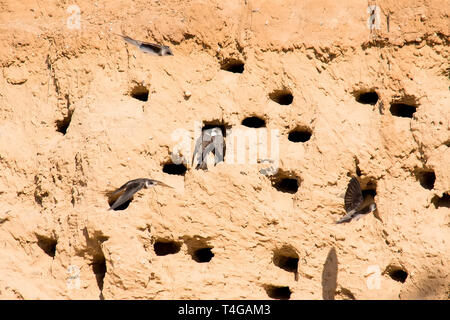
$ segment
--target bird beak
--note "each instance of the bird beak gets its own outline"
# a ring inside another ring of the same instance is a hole
[[[170,188],[174,188],[173,187],[166,184],[162,182],[158,182],[158,185]]]

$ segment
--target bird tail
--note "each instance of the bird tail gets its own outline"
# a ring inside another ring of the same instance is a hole
[[[353,218],[350,216],[345,216],[339,220],[335,222],[335,224],[339,224],[343,223],[348,222]]]
[[[125,35],[114,33],[112,34],[114,34],[121,37],[127,42],[138,47],[141,45],[141,41],[137,40],[135,40]]]

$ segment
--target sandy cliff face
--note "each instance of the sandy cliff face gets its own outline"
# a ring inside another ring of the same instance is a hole
[[[441,1],[379,1],[379,28],[371,32],[366,23],[370,15],[365,1],[266,1],[249,0],[217,1],[39,1],[30,1],[1,1],[0,148],[0,298],[5,299],[198,299],[415,299],[449,299],[450,227],[450,118],[449,11]],[[202,125],[217,125],[229,130],[225,140],[238,131],[270,133],[276,147],[264,157],[263,152],[240,163],[229,161],[233,151],[228,147],[224,162],[203,172],[187,165],[172,166],[171,156],[187,133],[186,144],[178,153],[188,159]],[[378,212],[347,224],[333,224],[345,214],[342,195],[352,174],[359,177],[363,190],[375,197]],[[140,191],[125,210],[110,211],[105,191],[139,177],[158,179],[174,187]],[[175,54],[164,58],[145,54],[113,33],[123,33],[137,39],[168,44]],[[273,175],[260,174],[269,164],[254,161],[273,158],[279,170]]]

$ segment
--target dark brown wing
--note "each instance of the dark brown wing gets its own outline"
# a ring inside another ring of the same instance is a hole
[[[115,209],[132,198],[134,194],[143,188],[144,184],[141,182],[129,182],[124,193],[112,204],[109,210],[113,210]]]
[[[347,187],[344,200],[345,202],[345,209],[347,213],[357,210],[363,201],[363,197],[360,185],[358,181],[355,177],[352,177]]]
[[[160,55],[162,49],[160,45],[151,43],[143,42],[142,43],[139,47],[142,51],[153,54]]]

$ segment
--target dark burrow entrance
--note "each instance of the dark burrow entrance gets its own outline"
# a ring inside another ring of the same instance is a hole
[[[364,179],[360,179],[360,184],[362,192],[363,197],[371,196],[374,199],[377,194],[376,190],[377,188],[377,181],[370,178],[362,178]],[[361,174],[360,170],[356,170],[360,172]],[[358,165],[357,168],[358,169],[359,169]]]
[[[430,170],[419,169],[415,170],[415,176],[423,188],[430,190],[434,189],[434,185],[436,178],[434,171]]]
[[[163,172],[168,174],[175,175],[179,175],[184,176],[187,170],[187,168],[183,163],[177,164],[171,162],[169,163],[164,164],[163,168]]]
[[[55,257],[56,251],[57,240],[52,238],[47,237],[40,235],[36,235],[36,237],[38,241],[37,243],[40,248],[49,256],[53,258]]]
[[[385,273],[387,273],[390,277],[392,279],[398,282],[404,283],[406,280],[408,276],[408,275],[407,271],[400,267],[396,266],[389,265],[384,272]]]
[[[281,192],[289,193],[294,194],[297,192],[300,184],[300,179],[290,172],[285,172],[280,169],[276,174],[270,177],[272,184],[273,187],[277,190]]]
[[[291,293],[292,293],[288,286],[279,286],[269,285],[265,285],[264,288],[268,296],[273,299],[287,300],[290,299]]]
[[[226,136],[226,129],[230,129],[231,127],[231,125],[226,124],[222,121],[218,120],[214,120],[212,121],[203,121],[203,123],[202,132],[206,130],[218,127],[222,132],[223,137],[225,138]]]
[[[415,113],[417,108],[415,106],[402,103],[392,103],[390,107],[390,111],[393,116],[400,117],[412,118],[414,113]]]
[[[291,92],[287,90],[283,89],[285,90],[276,90],[269,94],[269,98],[275,102],[281,105],[290,105],[293,101],[293,96]]]
[[[137,85],[131,90],[130,95],[130,96],[138,100],[143,101],[148,101],[149,91],[145,86],[141,85]]]
[[[259,128],[267,126],[265,120],[256,116],[251,116],[253,117],[249,117],[245,118],[242,122],[242,125],[247,127],[254,128]]]
[[[244,62],[240,60],[236,59],[230,59],[232,58],[224,60],[221,64],[221,69],[229,72],[236,73],[243,73],[244,69]]]
[[[442,197],[437,196],[437,195],[433,197],[431,201],[434,205],[436,209],[443,207],[450,208],[450,195],[446,193],[444,193]]]
[[[211,121],[205,121],[203,122],[202,133],[206,130],[212,129],[217,127],[221,130],[224,141],[223,142],[223,161],[225,161],[226,151],[226,144],[225,140],[226,136],[226,131],[231,128],[231,126],[219,120],[215,120]],[[197,140],[201,137],[196,137],[195,143],[196,142],[197,144]],[[215,154],[215,152],[213,149],[213,154]],[[197,158],[196,161],[198,160]]]
[[[154,243],[154,250],[157,256],[163,256],[171,254],[175,254],[179,252],[182,244],[174,241],[163,240],[159,240]]]
[[[64,136],[67,132],[67,130],[71,122],[73,112],[69,110],[67,116],[66,116],[61,120],[56,120],[55,124],[56,124],[57,131],[63,134]]]
[[[196,237],[184,237],[184,241],[188,249],[188,253],[192,258],[193,260],[199,263],[205,263],[210,262],[213,257],[214,257],[214,253],[212,252],[213,246],[209,245],[206,238]]]
[[[104,255],[102,255],[94,258],[94,260],[92,264],[92,269],[95,275],[98,287],[100,291],[100,296],[98,297],[102,300],[104,299],[103,296],[102,289],[103,291],[104,279],[105,275],[107,271],[106,263]]]
[[[274,250],[273,255],[273,263],[278,267],[286,271],[294,273],[295,280],[298,280],[298,267],[299,257],[295,249],[289,246],[283,246],[282,248]]]
[[[365,92],[364,91],[360,92],[356,92],[355,97],[356,101],[362,104],[366,104],[375,105],[378,101],[379,97],[377,93],[374,91],[369,91]]]
[[[192,252],[192,256],[193,260],[199,263],[203,263],[210,262],[214,255],[211,250],[212,248],[207,247],[205,248],[201,248],[196,250]]]
[[[307,128],[298,127],[289,132],[288,136],[288,140],[296,143],[301,142],[303,143],[308,141],[309,140],[310,140],[312,134],[311,130]]]

